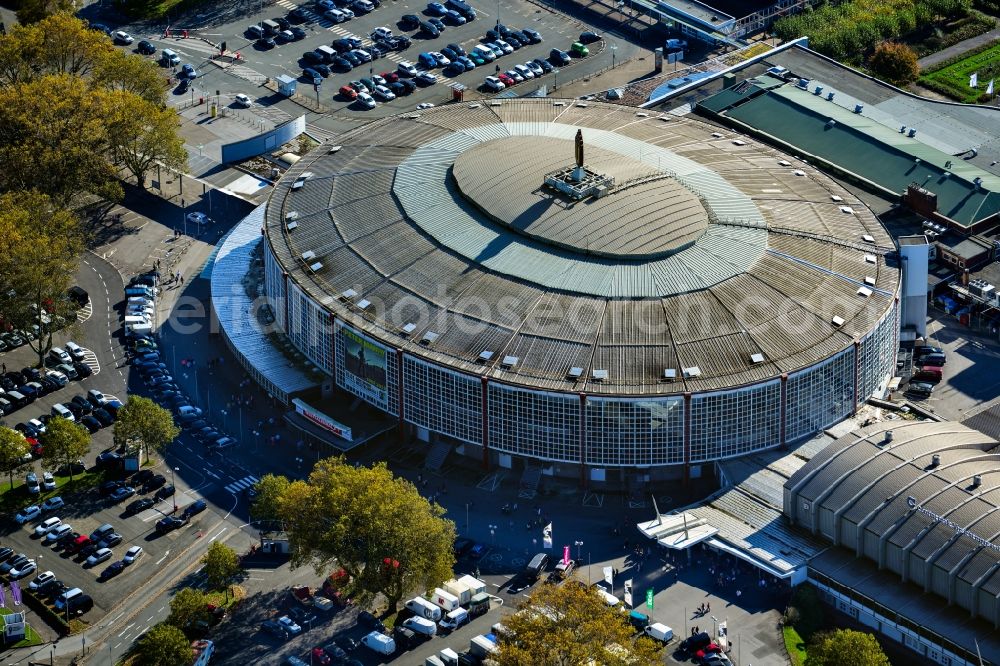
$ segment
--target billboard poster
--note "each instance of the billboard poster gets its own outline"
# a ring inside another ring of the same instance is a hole
[[[347,327],[341,327],[339,331],[340,335],[340,343],[343,347],[343,362],[342,387],[384,411],[388,409],[389,396],[386,387],[386,361],[387,349],[381,345]]]

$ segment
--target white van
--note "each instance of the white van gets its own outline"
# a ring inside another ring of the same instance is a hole
[[[441,619],[442,611],[440,607],[421,597],[417,597],[406,602],[405,607],[418,616],[435,622]]]
[[[55,417],[61,417],[71,422],[75,422],[75,417],[71,411],[67,409],[62,403],[56,403],[51,408],[51,415]]]
[[[654,623],[644,627],[644,632],[649,636],[665,643],[670,642],[673,638],[673,632],[671,628],[661,623]]]
[[[149,305],[132,304],[127,307],[126,312],[125,311],[126,316],[143,316],[151,319],[155,311],[154,307]]]
[[[78,588],[73,588],[58,596],[55,602],[55,606],[60,609],[65,608],[66,605],[70,600],[83,595],[82,589]]]
[[[402,624],[402,626],[418,634],[426,636],[434,636],[436,633],[437,626],[433,621],[417,616],[406,619]]]
[[[441,628],[453,631],[464,624],[469,621],[469,616],[468,611],[463,608],[458,608],[448,613],[440,622]]]
[[[142,325],[151,323],[149,317],[142,315],[126,315],[124,318],[124,323],[127,325]]]
[[[153,333],[152,325],[148,323],[143,324],[139,324],[126,326],[126,334],[131,337],[151,337]]]
[[[85,353],[84,349],[72,341],[68,341],[63,345],[66,351],[74,361],[80,362],[84,361]]]
[[[180,58],[177,53],[170,49],[163,49],[161,52],[161,61],[167,66],[175,66],[180,64]]]
[[[148,306],[155,306],[155,302],[152,298],[141,296],[130,296],[127,301],[127,306],[137,305]]]
[[[332,63],[338,54],[334,49],[329,46],[324,45],[320,45],[315,49],[315,53],[320,54],[323,58],[326,64]]]
[[[373,631],[362,638],[362,644],[376,652],[385,655],[392,655],[396,650],[395,642],[393,638],[379,632]]]

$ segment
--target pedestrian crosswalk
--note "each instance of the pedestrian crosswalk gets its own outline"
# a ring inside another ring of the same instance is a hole
[[[256,484],[259,480],[256,476],[248,475],[237,481],[229,484],[224,487],[229,492],[233,494],[239,493]]]

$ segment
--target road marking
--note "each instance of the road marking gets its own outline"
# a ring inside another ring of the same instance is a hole
[[[211,471],[206,469],[206,473],[218,480],[220,479],[220,477]]]
[[[164,606],[162,606],[158,609],[157,613],[163,612],[167,607],[165,604]]]
[[[221,530],[208,541],[213,541],[219,537],[225,532],[228,530],[228,527],[225,527]]]
[[[255,484],[260,480],[257,477],[249,475],[241,479],[227,485],[225,488],[230,493],[235,494]]]
[[[156,563],[158,565],[164,561],[169,555],[171,551],[167,550],[164,555],[164,556],[159,559]]]
[[[109,621],[109,624],[113,624],[118,621],[121,617],[123,617],[125,613],[123,612]]]
[[[133,624],[128,625],[122,632],[117,635],[119,638],[129,631],[129,629],[135,626],[135,623],[131,623]]]

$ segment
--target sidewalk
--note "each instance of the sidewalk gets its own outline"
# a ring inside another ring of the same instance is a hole
[[[922,58],[918,59],[918,64],[921,70],[926,69],[946,60],[972,50],[994,40],[1000,39],[1000,28],[979,35],[962,41],[935,53],[930,54]]]

